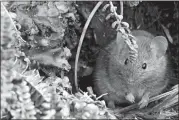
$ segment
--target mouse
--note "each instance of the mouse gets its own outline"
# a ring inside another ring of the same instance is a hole
[[[147,106],[150,98],[159,94],[165,89],[169,81],[167,77],[168,71],[169,70],[168,65],[168,57],[166,53],[168,47],[168,43],[167,39],[163,36],[155,36],[147,31],[141,30],[134,30],[130,33],[135,37],[136,42],[138,46],[138,55],[135,61],[131,62],[129,60],[130,53],[129,48],[126,43],[120,32],[118,32],[116,38],[109,44],[104,47],[104,50],[101,50],[97,58],[95,67],[93,75],[94,81],[93,79],[94,85],[94,90],[97,95],[101,95],[107,93],[109,94],[103,96],[103,98],[106,102],[109,108],[116,108],[116,105],[123,104],[129,104],[138,103],[139,108],[143,108]]]

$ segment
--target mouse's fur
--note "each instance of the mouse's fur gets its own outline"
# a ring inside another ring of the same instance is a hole
[[[138,45],[138,55],[137,60],[131,63],[127,60],[129,56],[129,51],[128,47],[124,42],[124,41],[119,32],[115,41],[114,41],[106,47],[105,46],[105,51],[101,51],[97,59],[96,66],[94,73],[94,82],[95,90],[99,96],[100,95],[105,93],[109,94],[103,97],[106,101],[110,107],[114,108],[116,103],[124,103],[139,102],[139,106],[142,107],[146,106],[150,97],[159,94],[167,86],[168,80],[166,76],[167,72],[167,59],[166,52],[168,45],[167,41],[164,37],[160,36],[155,37],[151,34],[145,31],[138,30],[131,33],[136,37],[136,41]]]

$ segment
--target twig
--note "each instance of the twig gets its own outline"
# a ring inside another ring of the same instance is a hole
[[[26,67],[25,68],[22,72],[21,74],[24,74],[28,68],[29,67],[28,63],[26,63]]]
[[[123,15],[123,1],[120,1],[120,15],[124,16]]]
[[[157,119],[157,116],[155,115],[151,115],[144,113],[140,112],[135,114],[137,115],[143,118],[143,119],[152,120]]]
[[[104,96],[109,94],[107,93],[105,93],[96,98],[98,100]]]
[[[3,4],[2,2],[1,5],[5,11],[5,12],[8,16],[10,20],[16,31],[18,31],[11,17],[9,13]]]
[[[174,86],[174,89],[172,90],[159,95],[151,98],[149,101],[149,103],[160,99],[170,95],[172,95],[178,92],[178,88],[176,87],[179,85]],[[136,103],[134,104],[129,106],[116,111],[116,112],[121,113],[129,111],[138,107],[138,103]]]
[[[84,27],[83,30],[83,31],[80,38],[77,50],[75,61],[75,86],[77,92],[78,90],[78,86],[77,77],[77,73],[78,61],[81,48],[85,34],[90,22],[91,22],[91,20],[93,17],[98,8],[100,7],[103,2],[104,1],[100,1],[100,3],[99,1],[93,9],[88,18],[87,22],[86,22]]]
[[[170,105],[172,99],[173,104],[172,102],[172,106],[173,105],[178,102],[176,102],[176,101],[178,97],[177,93],[175,94],[173,94],[169,96],[166,98],[165,97],[165,101],[164,99],[161,103],[158,104],[147,112],[147,113],[154,112],[161,110],[163,108],[165,108],[165,105],[168,104]]]
[[[15,60],[13,64],[13,66],[17,63],[18,59],[16,55],[15,58]]]
[[[1,5],[5,11],[5,12],[8,16],[11,22],[11,23],[13,26],[16,32],[19,32],[18,31],[14,23],[14,22],[6,8],[1,1]],[[19,34],[19,38],[24,42],[25,42],[27,41],[23,40],[21,36]],[[15,33],[17,34],[19,33]]]
[[[153,22],[149,24],[146,28],[147,29],[149,29],[155,22],[159,21],[159,20],[161,16],[161,12],[162,14],[161,10],[158,14],[156,19],[152,21]]]
[[[161,26],[163,30],[163,31],[167,38],[170,43],[173,43],[173,40],[168,29],[162,24],[159,22],[159,23]]]

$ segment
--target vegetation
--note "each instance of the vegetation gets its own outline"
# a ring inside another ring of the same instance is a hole
[[[121,118],[152,119],[163,119],[167,118],[174,119],[178,117],[178,110],[176,106],[178,105],[178,89],[179,71],[178,54],[179,50],[178,31],[177,27],[179,3],[174,1],[168,2],[106,2],[48,2],[35,2],[26,1],[22,2],[1,2],[1,119],[80,119],[114,119]],[[161,34],[166,36],[170,43],[168,53],[172,58],[174,75],[171,75],[171,82],[165,93],[163,93],[150,99],[151,104],[146,108],[142,109],[138,109],[137,103],[124,108],[118,108],[114,110],[109,109],[101,98],[101,96],[96,96],[92,89],[92,80],[91,76],[96,58],[100,49],[116,37],[117,32],[121,32],[126,39],[126,43],[131,49],[131,60],[135,59],[137,53],[135,40],[129,32],[133,29],[140,29],[138,28],[150,31],[156,35]],[[106,34],[105,38],[102,34]]]

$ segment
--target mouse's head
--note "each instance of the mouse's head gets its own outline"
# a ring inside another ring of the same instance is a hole
[[[161,36],[156,36],[158,37],[151,38],[144,36],[136,36],[136,40],[138,45],[138,56],[136,60],[132,64],[129,60],[129,50],[127,46],[128,45],[123,45],[119,46],[118,51],[120,51],[118,54],[119,59],[118,62],[118,69],[120,66],[120,70],[119,68],[118,73],[127,83],[132,84],[140,83],[150,79],[148,78],[154,79],[162,77],[165,72],[167,62],[165,54],[168,46],[168,43],[165,37]]]

